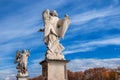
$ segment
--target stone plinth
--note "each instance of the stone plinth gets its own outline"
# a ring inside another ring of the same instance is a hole
[[[67,60],[45,60],[40,63],[42,66],[42,75],[44,79],[42,80],[67,80],[67,74],[66,63],[70,62]]]
[[[16,76],[17,78],[17,80],[28,80],[28,76]]]

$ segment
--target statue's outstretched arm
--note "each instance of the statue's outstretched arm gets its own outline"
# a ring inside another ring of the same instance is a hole
[[[44,29],[39,29],[38,32],[44,32]]]

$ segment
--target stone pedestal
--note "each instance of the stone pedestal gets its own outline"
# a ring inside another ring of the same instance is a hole
[[[43,80],[68,80],[67,75],[66,63],[70,62],[67,60],[52,60],[48,59],[50,60],[45,60],[40,63],[42,66],[42,72]]]
[[[28,80],[28,76],[16,76],[17,78],[17,80]]]

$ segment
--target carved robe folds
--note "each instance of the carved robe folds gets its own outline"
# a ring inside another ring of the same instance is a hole
[[[45,10],[43,13],[44,27],[44,41],[48,49],[46,53],[46,58],[49,59],[57,59],[64,60],[64,55],[61,53],[64,48],[62,45],[61,43],[60,45],[59,38],[64,38],[64,35],[67,29],[69,24],[70,24],[70,20],[68,16],[66,16],[62,19],[59,19],[58,16],[57,12],[55,10],[50,12],[49,10]]]

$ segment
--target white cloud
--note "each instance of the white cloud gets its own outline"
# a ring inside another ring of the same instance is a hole
[[[8,17],[6,17],[2,19],[1,18],[0,25],[1,26],[0,29],[1,34],[0,37],[0,46],[1,44],[0,52],[5,54],[12,53],[11,51],[22,47],[25,48],[29,47],[29,48],[34,45],[34,46],[38,46],[39,44],[40,42],[41,44],[43,37],[42,39],[41,34],[39,33],[37,34],[37,30],[41,27],[43,26],[42,20],[42,16],[41,13],[42,13],[44,9],[49,8],[57,8],[61,6],[61,4],[64,4],[65,2],[66,1],[62,0],[55,2],[56,4],[50,2],[52,1],[49,1],[45,0],[45,1],[40,1],[36,2],[31,5],[26,6],[19,10],[15,13],[7,16]],[[25,39],[30,40],[29,42],[31,42],[25,45],[26,41]],[[20,3],[25,3],[24,1],[20,1]],[[44,5],[45,4],[47,3],[45,2],[47,2],[51,4]],[[29,37],[33,36],[35,37],[31,38]],[[17,2],[19,3],[19,1],[14,1]],[[38,36],[39,34],[41,35],[39,36]],[[42,6],[43,4],[44,6]],[[31,40],[32,38],[32,42]]]
[[[71,18],[72,22],[71,23],[75,25],[82,24],[94,19],[99,18],[103,18],[109,16],[117,15],[120,14],[119,9],[120,11],[120,7],[114,8],[108,7],[110,8],[107,8],[99,10],[93,9],[95,10],[88,11],[84,13],[80,14],[77,14]]]
[[[106,59],[94,59],[90,58],[92,59],[77,59],[71,60],[68,64],[68,66],[67,66],[69,70],[76,71],[83,71],[90,68],[102,67],[111,68],[118,68],[116,67],[120,66],[120,58],[116,58]]]
[[[29,71],[28,69],[30,77],[33,77],[38,76],[42,74],[42,65],[38,64],[43,60],[41,57],[40,59],[36,59],[32,60],[30,65],[28,67]]]
[[[94,41],[88,42],[80,46],[84,46],[82,47],[87,46],[100,46],[113,45],[120,45],[120,37],[116,37],[112,38],[104,39]]]
[[[35,59],[31,61],[31,65],[28,67],[36,69],[34,68],[40,68],[40,64],[39,64],[42,60],[43,62],[43,58],[39,58],[41,59]]]
[[[103,32],[102,34],[98,34],[99,36],[103,36],[111,34],[111,35],[118,34],[120,33],[116,32],[118,33],[114,33],[110,32],[113,30],[113,32],[118,31],[120,30],[120,21],[119,23],[120,19],[120,15],[119,17],[120,13],[119,10],[120,8],[116,8],[114,9],[110,8],[110,10],[108,10],[108,12],[111,11],[107,16],[107,11],[106,13],[107,9],[106,11],[105,9],[106,15],[103,15],[101,14],[105,12],[103,11],[102,10],[99,14],[99,10],[91,11],[86,12],[82,14],[77,14],[80,16],[74,15],[77,16],[73,19],[70,19],[74,21],[70,23],[75,25],[71,25],[69,28],[69,31],[67,31],[67,34],[65,38],[70,39],[68,38],[72,38],[72,39],[79,36],[84,36],[84,35],[86,36],[90,34],[94,34],[94,33],[96,34],[102,32]],[[99,16],[97,15],[100,14],[99,17],[96,17],[95,15]],[[75,19],[75,24],[74,22]],[[115,13],[114,11],[115,9]],[[77,24],[76,22],[77,20]],[[112,11],[113,10],[113,13]],[[88,14],[89,13],[91,14]]]
[[[16,74],[15,68],[7,68],[9,69],[4,69],[0,70],[0,77],[1,79],[10,80],[15,80],[16,78],[17,72]]]
[[[110,45],[120,45],[120,37],[118,36],[119,37],[114,37],[101,39],[92,41],[88,41],[81,43],[79,43],[79,40],[77,43],[73,43],[73,45],[68,45],[70,46],[66,47],[68,50],[66,50],[62,53],[67,54],[72,54],[78,52],[85,52],[94,50],[100,47],[102,47]],[[76,46],[76,44],[77,44],[77,45]]]
[[[0,61],[3,60],[10,60],[15,58],[12,57],[0,57]]]
[[[6,17],[2,20],[0,20],[0,40],[0,54],[4,55],[2,56],[4,57],[2,58],[0,58],[0,62],[4,62],[4,60],[11,60],[11,62],[13,62],[11,57],[4,58],[5,57],[6,57],[5,55],[10,53],[12,54],[16,54],[12,52],[15,52],[17,49],[22,48],[29,48],[42,45],[41,40],[42,40],[41,36],[35,35],[33,34],[37,33],[38,28],[43,26],[42,20],[41,20],[42,15],[41,14],[43,10],[47,8],[53,9],[61,8],[62,5],[67,3],[68,2],[64,0],[54,1],[56,0],[50,1],[47,0],[43,1],[30,5],[21,9],[16,13],[12,14],[11,15]],[[119,14],[118,9],[119,11],[119,8],[113,9],[115,8],[107,8],[109,9],[95,10],[90,11],[80,14],[78,14],[72,17],[72,24],[81,24],[87,22],[96,18],[103,18],[107,16],[111,16]],[[82,43],[79,43],[79,45],[73,45],[72,48],[67,48],[71,50],[69,50],[64,52],[66,54],[68,54],[78,52],[83,52],[93,50],[97,47],[109,45],[119,45],[119,41],[115,41],[118,39],[110,40],[110,39],[108,40],[102,40],[102,42],[99,40]],[[17,73],[16,72],[15,65],[10,65],[6,63],[3,64],[8,66],[1,66],[1,68],[6,68],[2,70],[0,70],[0,77],[2,77],[6,80],[10,79],[13,75],[14,79]],[[38,63],[42,60],[39,59],[35,59],[37,60],[33,60],[31,65],[27,66],[29,67],[30,75],[34,74],[35,75],[39,75],[41,72],[41,65]],[[23,1],[19,1],[13,0],[19,3],[24,3],[24,0]],[[46,2],[50,4],[45,5],[44,5]],[[84,4],[81,3],[83,7],[82,8],[84,8]],[[77,30],[79,29],[77,28],[73,28]],[[80,5],[79,8],[81,8],[82,7]],[[15,69],[10,69],[10,68],[14,68]],[[79,66],[78,64],[78,68],[79,70]],[[117,4],[119,3],[117,2],[116,2]],[[70,12],[72,12],[71,10]],[[75,32],[74,30],[73,32]],[[91,3],[92,5],[92,2]],[[88,6],[88,3],[87,4]],[[77,7],[76,8],[77,10]],[[98,45],[100,46],[97,46]],[[87,66],[86,67],[87,69]]]
[[[64,51],[63,53],[66,54],[71,54],[81,52],[85,52],[89,51],[94,50],[94,47],[85,47],[85,48],[73,49]]]

